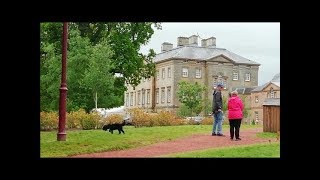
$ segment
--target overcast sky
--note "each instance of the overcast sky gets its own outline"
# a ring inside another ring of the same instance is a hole
[[[162,30],[155,30],[155,32],[147,45],[142,47],[140,51],[141,53],[146,54],[150,48],[154,49],[156,53],[161,53],[161,44],[164,42],[172,43],[174,48],[177,47],[177,37],[181,36],[188,37],[195,34],[200,36],[203,40],[212,36],[216,38],[216,47],[220,48],[224,48],[241,56],[257,62],[261,64],[259,70],[258,85],[261,85],[271,80],[274,75],[280,72],[280,23],[162,23]],[[201,38],[197,41],[201,46]]]

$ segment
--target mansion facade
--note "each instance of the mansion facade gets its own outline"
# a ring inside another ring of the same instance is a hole
[[[258,73],[260,64],[256,62],[243,57],[225,49],[216,47],[216,38],[212,37],[201,40],[201,45],[198,45],[198,36],[194,35],[189,37],[177,37],[177,47],[173,48],[173,44],[166,42],[162,44],[161,50],[162,52],[156,55],[153,60],[156,64],[156,75],[148,79],[142,79],[140,84],[134,88],[130,85],[127,85],[127,90],[125,93],[125,108],[132,108],[139,107],[149,111],[153,111],[164,110],[175,111],[180,105],[177,92],[179,81],[185,81],[196,82],[207,87],[207,91],[204,93],[204,97],[212,101],[212,96],[213,90],[219,81],[225,85],[223,95],[226,99],[230,90],[237,88],[248,88],[257,87],[258,83]]]

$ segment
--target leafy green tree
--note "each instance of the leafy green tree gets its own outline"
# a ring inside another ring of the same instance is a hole
[[[81,36],[88,37],[93,45],[99,42],[104,39],[108,41],[114,53],[112,59],[112,63],[113,65],[111,71],[113,74],[118,73],[123,74],[123,82],[130,84],[134,87],[138,85],[142,78],[149,78],[155,74],[155,64],[151,61],[155,54],[154,50],[150,49],[149,53],[146,55],[139,53],[140,47],[147,44],[154,32],[152,25],[157,29],[161,29],[160,23],[144,22],[129,22],[125,23],[123,22],[119,23],[113,22],[100,22],[98,23],[75,23],[80,31]]]
[[[78,29],[70,29],[70,36],[67,66],[67,85],[68,89],[67,102],[67,110],[69,111],[83,108],[88,111],[95,107],[95,103],[97,100],[95,95],[98,94],[100,107],[113,107],[115,102],[121,101],[113,94],[115,77],[110,73],[112,52],[110,47],[105,40],[105,42],[101,42],[93,46],[90,43],[89,38],[81,37]],[[53,43],[44,43],[43,48],[47,53],[46,58],[42,58],[43,66],[41,69],[41,75],[40,79],[41,83],[40,88],[40,92],[41,110],[45,111],[58,109],[60,80],[61,76],[61,54],[56,54],[54,51],[54,47]]]
[[[178,95],[179,101],[184,104],[190,109],[191,113],[195,112],[198,114],[202,111],[203,107],[203,100],[202,95],[206,88],[196,82],[195,83],[183,81],[182,81],[178,83],[179,90],[177,91]]]
[[[124,101],[123,94],[126,89],[125,82],[135,86],[139,83],[142,77],[147,78],[154,75],[155,71],[155,64],[151,61],[155,54],[151,49],[148,55],[143,55],[139,53],[140,47],[148,42],[154,32],[152,25],[156,28],[161,29],[160,23],[135,23],[137,22],[130,23],[102,22],[100,23],[69,23],[69,30],[67,76],[68,91],[67,110],[76,110],[80,108],[89,109],[95,107],[95,103],[97,102],[96,95],[97,94],[99,106],[110,107],[118,106],[122,105]],[[61,71],[61,47],[62,23],[41,23],[40,26],[40,93],[41,110],[49,111],[58,109],[59,92]],[[112,77],[117,73],[123,74],[123,77]]]

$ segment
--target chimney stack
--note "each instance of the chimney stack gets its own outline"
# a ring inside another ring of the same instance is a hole
[[[198,46],[198,36],[194,35],[193,35],[189,37],[189,45],[196,46]]]
[[[173,48],[173,44],[167,42],[163,42],[165,43],[162,43],[161,50],[161,52],[163,52],[171,50]]]
[[[216,38],[214,37],[209,37],[211,38],[201,40],[201,46],[204,47],[216,47]]]
[[[180,46],[184,46],[189,44],[189,38],[185,37],[178,37],[177,40],[177,46],[179,47]]]

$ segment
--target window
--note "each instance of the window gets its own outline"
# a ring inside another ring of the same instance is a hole
[[[194,77],[198,78],[201,78],[201,69],[196,69],[196,76]]]
[[[270,98],[275,98],[275,92],[273,91],[271,92],[270,93]]]
[[[134,105],[136,106],[137,105],[136,96],[136,92],[134,92],[134,103],[135,101]]]
[[[272,89],[274,88],[270,88],[269,97],[270,98],[276,98],[276,92]]]
[[[165,88],[161,88],[161,103],[164,103],[165,101]]]
[[[142,93],[142,105],[146,104],[145,103],[145,90],[143,88]]]
[[[159,88],[157,88],[156,91],[156,102],[158,105],[159,101]]]
[[[217,84],[217,79],[215,78],[214,80],[213,87],[216,88]]]
[[[259,116],[257,111],[255,111],[255,124],[258,124],[259,120]]]
[[[141,91],[139,89],[138,94],[138,105],[140,105],[141,101]]]
[[[258,103],[259,101],[258,96],[255,96],[255,103]]]
[[[144,78],[142,78],[144,83],[145,81],[146,83],[146,79]]]
[[[257,111],[255,111],[255,120],[256,122],[259,121],[259,116]]]
[[[171,78],[171,68],[169,66],[168,71],[168,78]]]
[[[162,79],[166,78],[165,77],[165,68],[162,68]]]
[[[251,73],[246,73],[245,80],[246,81],[250,81],[250,77],[251,79],[250,74]]]
[[[226,79],[223,79],[222,82],[225,90],[227,87],[227,83]]]
[[[159,71],[158,69],[156,73],[157,75],[157,80],[159,80],[159,75],[160,77],[159,72]]]
[[[168,86],[167,89],[167,102],[170,103],[171,101],[171,86]]]
[[[126,106],[129,106],[129,93],[126,93]]]
[[[238,80],[238,73],[237,72],[233,72],[233,80]]]
[[[182,76],[184,77],[188,77],[188,69],[187,68],[183,68],[182,71]]]
[[[133,106],[133,92],[131,92],[130,97],[130,106]]]
[[[148,89],[147,92],[147,104],[150,104],[150,89]]]

